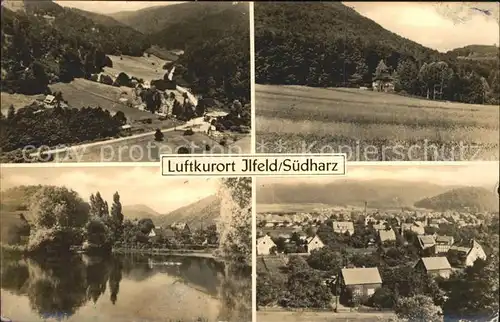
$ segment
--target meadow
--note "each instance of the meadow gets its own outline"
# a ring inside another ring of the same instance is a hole
[[[493,106],[434,101],[357,89],[339,88],[313,88],[301,86],[256,85],[256,153],[323,153],[346,152],[350,161],[438,161],[499,160],[499,106]]]

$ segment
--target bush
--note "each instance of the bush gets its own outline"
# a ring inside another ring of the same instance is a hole
[[[186,130],[185,130],[183,134],[185,136],[189,136],[194,135],[194,131],[190,128]]]
[[[179,147],[177,150],[177,154],[190,154],[190,152],[188,148],[183,146]]]
[[[386,287],[382,287],[382,288],[377,289],[373,295],[372,295],[368,301],[368,305],[381,309],[390,309],[394,307],[396,303],[396,301],[395,294],[390,289]]]

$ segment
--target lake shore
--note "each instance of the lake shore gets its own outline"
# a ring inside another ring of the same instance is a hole
[[[122,248],[113,248],[111,253],[122,254],[128,254],[132,253],[136,254],[159,255],[165,255],[187,257],[210,258],[215,259],[215,256],[210,252],[197,251],[183,250],[151,249],[144,249]]]

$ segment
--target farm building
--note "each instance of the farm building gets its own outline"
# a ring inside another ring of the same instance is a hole
[[[430,275],[435,277],[439,276],[443,278],[448,278],[452,272],[451,266],[446,257],[424,257],[415,265],[415,269],[425,272]]]
[[[307,242],[306,248],[308,253],[310,253],[315,250],[323,248],[325,246],[324,244],[318,236],[316,235],[317,236],[307,238],[306,240]]]
[[[277,245],[273,242],[273,241],[269,235],[266,235],[262,237],[257,239],[257,255],[268,255],[271,253],[271,249]]]
[[[375,293],[376,289],[380,288],[382,285],[382,280],[378,268],[375,267],[371,268],[345,268],[341,270],[341,284],[343,288],[348,288],[352,291],[353,295],[362,296],[370,296]]]

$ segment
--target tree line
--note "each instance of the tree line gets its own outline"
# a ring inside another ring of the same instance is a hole
[[[124,113],[120,111],[113,115],[107,110],[97,107],[85,107],[81,109],[62,107],[61,103],[63,99],[61,94],[56,94],[56,104],[54,108],[41,108],[36,104],[24,107],[16,111],[13,106],[9,107],[7,115],[0,115],[0,145],[2,153],[15,151],[30,146],[37,148],[44,146],[54,147],[58,145],[65,145],[118,136],[122,125],[127,122]]]

